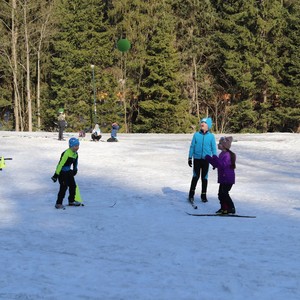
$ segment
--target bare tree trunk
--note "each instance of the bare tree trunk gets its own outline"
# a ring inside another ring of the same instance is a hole
[[[40,131],[41,127],[41,123],[40,108],[40,80],[41,82],[40,75],[40,47],[39,45],[39,49],[37,53],[37,126]]]
[[[262,93],[263,95],[263,103],[267,103],[267,91],[265,88]]]
[[[28,119],[28,131],[32,132],[32,107],[31,96],[30,77],[30,55],[29,38],[28,33],[27,14],[27,0],[25,0],[23,9],[24,15],[24,23],[25,37],[26,57],[26,87],[27,99]]]
[[[41,127],[41,112],[40,114],[41,107],[40,97],[41,91],[40,93],[41,73],[41,68],[40,66],[41,60],[42,44],[45,36],[46,28],[48,24],[50,17],[52,9],[52,5],[48,10],[45,21],[42,25],[41,27],[39,40],[37,52],[37,124],[39,131]]]
[[[15,131],[19,131],[20,124],[19,117],[19,99],[18,80],[17,76],[18,74],[17,53],[18,28],[16,24],[15,14],[17,7],[16,0],[12,0],[11,20],[12,22],[11,38],[12,54],[12,71],[13,75],[14,97],[14,109],[15,127]]]
[[[197,65],[195,55],[193,58],[193,64],[194,74],[193,78],[194,86],[194,100],[196,104],[197,116],[199,120],[200,118],[200,108],[198,96],[198,90],[197,75],[198,77],[197,69]]]

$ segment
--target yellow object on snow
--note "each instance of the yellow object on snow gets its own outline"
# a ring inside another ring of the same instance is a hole
[[[82,202],[83,201],[81,197],[80,191],[78,185],[76,185],[75,200],[75,201],[80,202]]]
[[[5,160],[4,162],[4,158],[2,155],[0,162],[0,169],[2,169],[6,167]]]

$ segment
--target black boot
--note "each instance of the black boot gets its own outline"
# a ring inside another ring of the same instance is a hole
[[[208,202],[206,195],[206,193],[201,193],[201,201],[205,203]]]

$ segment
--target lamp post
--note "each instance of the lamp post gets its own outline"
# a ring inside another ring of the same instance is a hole
[[[126,56],[124,56],[124,52],[125,54],[131,47],[131,43],[125,38],[126,39],[122,38],[119,41],[118,39],[117,46],[118,50],[122,53],[121,59],[122,77],[119,81],[121,85],[122,91],[122,100],[124,104],[124,116],[125,130],[126,134],[128,132],[127,115],[126,99],[125,95],[126,89],[125,85],[126,83]]]
[[[98,123],[97,122],[97,114],[96,99],[96,95],[95,80],[95,73],[94,71],[95,65],[91,64],[92,73],[93,87],[94,103],[94,124]]]

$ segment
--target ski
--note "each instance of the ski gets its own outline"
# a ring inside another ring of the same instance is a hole
[[[63,204],[61,207],[57,207],[55,206],[56,209],[61,210],[65,210],[66,208]]]
[[[116,205],[117,201],[116,201],[113,203],[115,204],[108,206],[112,208],[113,207]]]
[[[12,158],[4,158],[3,156],[1,157],[0,158],[0,171],[2,171],[2,169],[6,168],[6,165],[4,161],[7,160],[12,160]]]
[[[195,203],[193,202],[188,199],[188,201],[194,209],[197,209],[197,205],[193,204]]]
[[[68,206],[72,207],[76,207],[83,206],[85,205],[82,203],[78,206],[71,205],[67,204],[69,205],[64,205],[61,207],[54,207],[57,209],[65,210],[67,206],[70,207]]]
[[[198,214],[190,213],[186,212],[186,214],[193,216],[206,216],[211,217],[209,216],[225,217],[232,217],[249,218],[256,218],[256,216],[243,215],[233,214]]]

